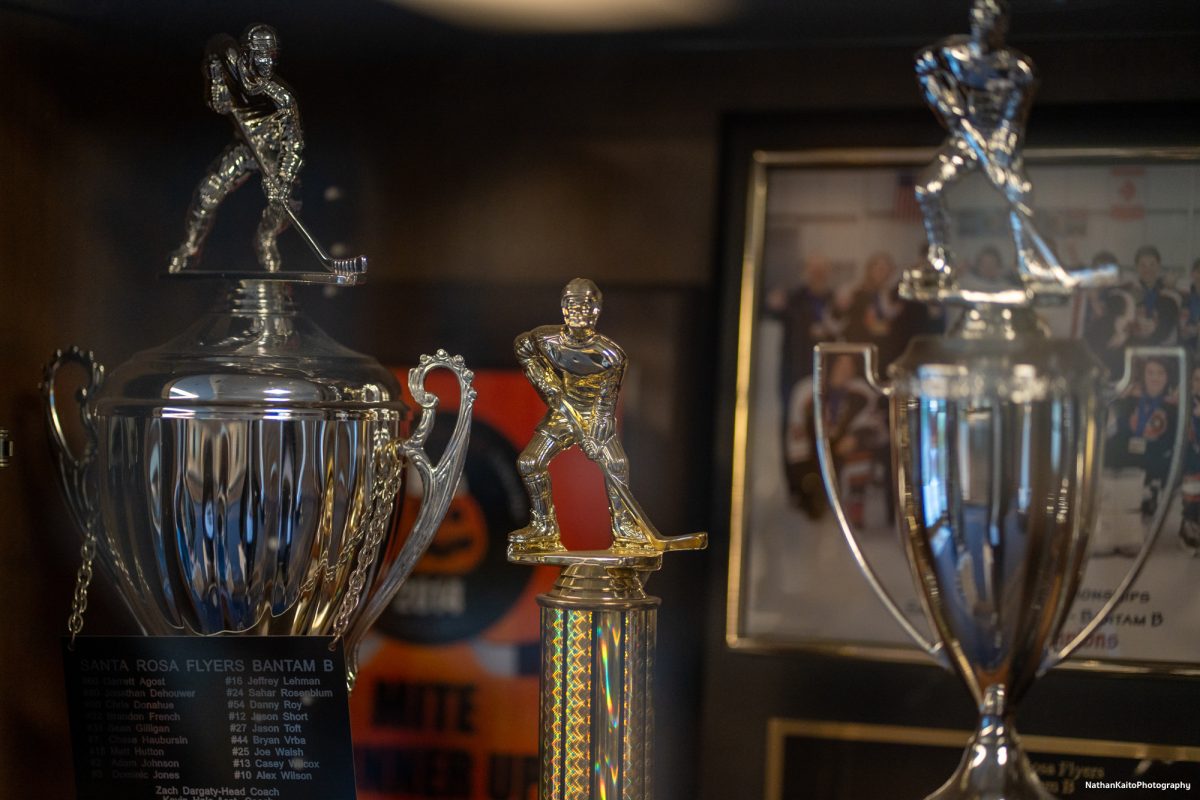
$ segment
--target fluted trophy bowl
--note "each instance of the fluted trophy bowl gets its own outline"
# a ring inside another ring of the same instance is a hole
[[[113,583],[141,629],[148,634],[343,635],[352,681],[361,636],[392,599],[440,524],[462,470],[474,392],[460,357],[424,356],[410,375],[410,388],[422,411],[415,425],[394,375],[375,360],[338,345],[295,308],[287,282],[247,280],[234,284],[211,311],[174,340],[138,354],[107,376],[90,354],[77,349],[59,353],[48,367],[44,386],[53,448],[71,511],[102,574]],[[423,390],[424,376],[435,367],[452,370],[459,379],[461,407],[450,442],[437,465],[421,449],[432,425],[436,398]],[[72,362],[84,368],[86,381],[78,396],[86,442],[81,455],[68,446],[61,406],[60,370]],[[422,509],[407,539],[393,528],[394,501],[410,466],[425,488]]]
[[[976,701],[981,718],[957,772],[929,798],[995,800],[1049,798],[1021,748],[1013,723],[1015,706],[1040,674],[1067,656],[1100,625],[1136,577],[1159,528],[1168,503],[1159,503],[1143,546],[1127,576],[1090,623],[1077,632],[1063,629],[1085,568],[1089,534],[1096,523],[1100,469],[1108,404],[1124,388],[1107,386],[1103,368],[1081,342],[1048,338],[1040,329],[1032,309],[969,308],[959,329],[947,337],[917,337],[891,369],[886,384],[875,375],[873,349],[866,345],[820,345],[817,352],[815,412],[822,470],[837,516],[860,568],[898,622],[931,656],[960,676]],[[865,557],[840,503],[837,464],[825,432],[825,416],[834,392],[825,368],[830,358],[862,357],[869,382],[889,398],[900,529],[915,584],[935,639],[930,641],[914,628],[881,584]],[[1183,373],[1183,353],[1177,348],[1132,348],[1127,357],[1170,358]],[[1173,474],[1177,475],[1181,443],[1175,442]]]

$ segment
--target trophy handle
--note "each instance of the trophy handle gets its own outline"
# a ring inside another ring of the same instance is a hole
[[[813,391],[815,443],[829,501],[855,561],[870,586],[907,635],[922,649],[940,664],[948,666],[941,644],[932,642],[922,635],[911,623],[879,579],[877,574],[866,558],[842,505],[838,490],[839,480],[824,422],[825,396],[824,366],[827,358],[842,355],[856,356],[862,359],[866,381],[877,394],[890,397],[893,388],[880,379],[877,369],[877,351],[875,345],[848,343],[821,343],[814,348]]]
[[[73,518],[80,531],[86,533],[97,506],[89,484],[89,478],[98,450],[98,435],[95,410],[90,403],[104,382],[104,367],[96,361],[92,352],[73,347],[56,351],[52,360],[45,368],[41,386],[56,469]],[[83,453],[76,455],[67,441],[59,408],[59,397],[55,386],[60,368],[73,363],[82,366],[87,374],[87,382],[77,390],[75,397],[85,437]]]
[[[1150,529],[1131,567],[1116,589],[1092,619],[1061,650],[1048,652],[1039,670],[1039,675],[1065,659],[1094,633],[1116,607],[1138,577],[1163,525],[1173,490],[1179,481],[1190,406],[1190,380],[1188,375],[1186,354],[1183,348],[1170,346],[1136,346],[1125,349],[1124,375],[1108,392],[1108,413],[1111,413],[1112,403],[1124,393],[1134,380],[1134,359],[1156,357],[1176,361],[1178,365],[1179,389],[1175,438],[1168,477],[1162,488],[1163,501],[1159,502],[1150,524]]]
[[[472,385],[474,375],[465,365],[461,355],[450,356],[445,350],[439,349],[434,356],[421,355],[418,366],[410,370],[408,384],[412,396],[422,409],[420,418],[412,435],[399,445],[407,461],[415,467],[420,477],[423,491],[422,503],[411,531],[396,560],[373,593],[355,627],[363,631],[382,613],[426,549],[441,523],[459,483],[467,451],[471,418],[476,392]],[[423,387],[428,373],[438,367],[453,372],[458,381],[460,403],[454,429],[439,461],[435,466],[423,448],[434,422],[438,398]]]

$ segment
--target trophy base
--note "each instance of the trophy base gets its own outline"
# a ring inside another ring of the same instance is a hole
[[[641,573],[653,572],[661,568],[662,556],[660,552],[633,553],[608,550],[583,551],[579,550],[534,550],[510,544],[507,551],[507,557],[510,562],[531,565],[548,565],[566,567],[583,564],[609,569],[630,570]]]
[[[540,778],[539,798],[569,800],[653,800],[653,709],[652,690],[658,599],[643,592],[644,572],[604,564],[571,563],[564,567],[552,591],[537,598],[541,607]]]
[[[1010,709],[1005,708],[1003,688],[991,686],[984,701],[980,720],[955,773],[940,789],[928,796],[925,800],[1055,800],[1055,796],[1046,790],[1037,776],[1023,750],[1012,722]]]
[[[1023,751],[1010,749],[1006,751],[1008,763],[1003,764],[997,759],[998,751],[984,751],[983,760],[977,764],[972,764],[982,751],[973,744],[966,753],[958,769],[948,782],[925,800],[1056,800],[1055,796],[1044,788]]]

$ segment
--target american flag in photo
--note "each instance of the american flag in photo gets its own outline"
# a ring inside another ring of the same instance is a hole
[[[897,176],[897,181],[893,196],[892,217],[898,220],[918,223],[922,217],[920,208],[915,195],[916,176],[910,172],[899,172]]]

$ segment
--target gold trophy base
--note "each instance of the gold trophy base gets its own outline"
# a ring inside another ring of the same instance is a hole
[[[609,569],[632,570],[639,573],[654,572],[662,567],[662,552],[634,553],[626,551],[600,550],[587,551],[551,550],[526,550],[510,543],[507,552],[507,557],[510,562],[535,566],[540,565],[549,565],[566,567],[576,565],[589,564]]]
[[[652,688],[658,598],[647,596],[642,588],[646,572],[626,566],[574,561],[564,567],[552,591],[537,598],[541,608],[542,652],[540,750],[541,768],[539,797],[543,800],[648,800],[652,799],[653,729]],[[646,557],[641,566],[661,564],[660,557]]]

